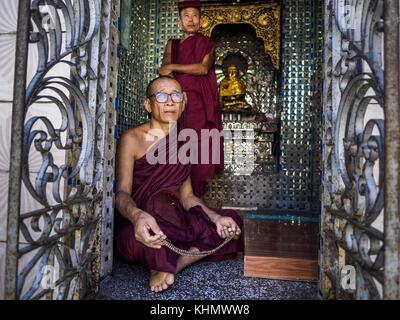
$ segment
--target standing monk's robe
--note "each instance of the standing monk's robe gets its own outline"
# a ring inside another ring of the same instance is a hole
[[[175,79],[179,82],[183,89],[187,94],[188,102],[180,121],[181,127],[194,129],[200,138],[201,129],[218,129],[221,133],[222,127],[222,123],[218,89],[214,65],[205,76],[197,76],[188,74],[174,73]],[[200,64],[206,55],[210,53],[213,48],[213,44],[210,38],[199,33],[187,38],[181,44],[179,39],[172,40],[172,64]],[[210,156],[208,164],[201,164],[201,151],[198,155],[198,164],[192,164],[191,178],[194,194],[197,196],[203,196],[206,191],[206,184],[212,180],[215,174],[216,169],[224,169],[223,139],[220,139],[220,147],[214,146],[218,161],[212,162],[211,151],[212,146],[209,147]],[[199,138],[199,150],[201,145]]]
[[[168,162],[169,157],[168,136],[158,141],[147,153],[157,155],[164,151],[166,155],[167,164],[149,164],[146,155],[136,160],[134,165],[133,198],[139,208],[149,213],[155,218],[161,229],[172,243],[178,247],[186,250],[193,246],[201,251],[213,249],[224,240],[217,235],[215,224],[208,217],[200,206],[195,206],[186,211],[179,203],[179,191],[180,187],[190,174],[191,164],[173,164]],[[149,269],[164,272],[175,273],[178,254],[163,246],[159,250],[147,247],[135,239],[133,223],[126,221],[119,232],[117,238],[117,247],[122,257],[131,262],[139,262],[145,264]],[[237,252],[243,251],[243,239],[242,234],[238,240],[232,240],[212,255],[206,259],[216,261],[236,258]],[[234,210],[218,210],[219,215],[232,217],[242,231],[243,224],[239,215]]]

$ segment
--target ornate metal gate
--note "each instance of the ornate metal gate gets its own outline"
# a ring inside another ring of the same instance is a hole
[[[113,177],[115,133],[116,77],[118,66],[118,32],[119,0],[33,0],[19,2],[14,95],[6,260],[5,298],[10,299],[62,299],[83,298],[96,289],[99,277],[111,270],[112,258]],[[21,193],[26,192],[35,201],[34,210],[21,212]],[[28,57],[35,57],[36,52],[36,59],[29,59],[36,67],[32,79],[27,82]],[[38,115],[32,115],[29,110],[39,101],[42,108]],[[56,109],[60,120],[55,122],[48,114],[54,114]],[[38,167],[35,173],[29,167],[33,165]]]
[[[7,236],[5,297],[9,299],[56,299],[83,298],[96,287],[99,277],[112,269],[113,180],[116,94],[116,73],[118,69],[118,20],[119,0],[20,0],[15,77]],[[398,155],[400,151],[399,118],[399,0],[325,0],[325,14],[323,160],[323,203],[321,225],[320,288],[324,298],[400,299],[399,266],[400,221]],[[35,202],[33,209],[21,212],[21,193],[27,193]],[[37,56],[33,77],[27,81],[28,55],[35,51]],[[38,116],[28,112],[39,102],[46,106]],[[54,121],[48,113],[58,111],[60,121]],[[59,65],[68,66],[60,73]]]
[[[399,252],[398,159],[393,156],[399,152],[398,99],[398,10],[399,2],[378,0],[326,0],[325,5],[324,102],[324,123],[323,158],[324,175],[322,200],[323,204],[321,224],[321,278],[320,287],[324,298],[379,299],[399,299]],[[384,47],[384,23],[386,33],[390,33],[392,43],[390,55]],[[385,83],[393,83],[391,92],[384,90]],[[384,75],[384,53],[385,57],[385,69],[391,72]],[[386,93],[386,105],[383,104]],[[386,7],[384,21],[384,4]],[[389,17],[397,17],[397,21]],[[389,149],[389,141],[393,149]]]

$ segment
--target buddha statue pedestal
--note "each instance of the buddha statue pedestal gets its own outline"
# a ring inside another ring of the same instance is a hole
[[[222,120],[225,121],[255,121],[256,119],[257,112],[256,112],[252,110],[239,110],[227,109],[223,109],[222,112]]]
[[[242,95],[238,96],[230,96],[222,97],[222,110],[224,111],[245,112],[245,113],[250,112],[255,112],[253,108],[245,101],[245,95]]]

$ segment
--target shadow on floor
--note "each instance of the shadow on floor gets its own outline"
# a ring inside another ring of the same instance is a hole
[[[240,300],[244,299],[255,300],[311,300],[318,299],[317,284],[308,282],[285,281],[243,277],[243,257],[241,254],[236,260],[217,262],[201,261],[187,268],[177,275],[175,282],[167,291],[160,293],[153,293],[148,288],[149,273],[144,266],[130,265],[120,261],[115,261],[112,274],[104,279],[100,285],[99,300],[117,299],[122,300],[176,300]]]

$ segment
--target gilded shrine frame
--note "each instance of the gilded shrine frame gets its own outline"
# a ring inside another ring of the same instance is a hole
[[[214,28],[215,27],[220,24],[239,24],[246,23],[252,25],[256,32],[257,37],[263,39],[265,51],[271,58],[271,60],[276,70],[280,69],[280,3],[267,3],[265,4],[250,5],[210,6],[204,6],[202,9],[202,15],[201,32],[210,37]]]

